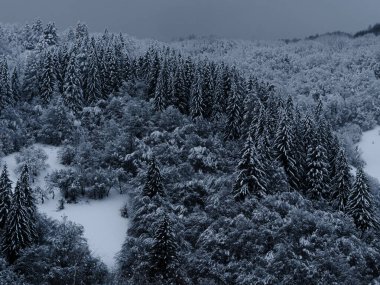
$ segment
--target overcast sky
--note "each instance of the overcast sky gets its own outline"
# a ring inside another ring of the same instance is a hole
[[[103,31],[105,27],[114,32],[125,32],[141,38],[154,38],[162,40],[167,40],[192,34],[203,35],[214,35],[232,38],[259,39],[271,39],[301,37],[313,34],[339,30],[351,32],[366,28],[370,25],[380,21],[380,0],[0,0],[0,21],[9,23],[18,22],[30,22],[37,17],[41,18],[44,22],[55,21],[59,29],[74,26],[79,20],[88,24],[90,31]]]

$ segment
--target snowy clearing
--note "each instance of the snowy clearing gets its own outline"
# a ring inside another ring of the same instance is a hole
[[[378,126],[374,129],[363,133],[362,138],[358,145],[361,152],[361,156],[366,163],[364,169],[366,173],[380,181],[380,166],[379,168],[380,162],[380,126]]]
[[[107,198],[100,200],[83,200],[76,204],[65,204],[65,209],[57,212],[58,202],[60,195],[57,191],[54,199],[49,199],[43,204],[38,205],[40,212],[44,213],[52,218],[60,220],[65,216],[70,220],[84,227],[84,236],[87,240],[90,248],[94,255],[100,258],[110,269],[114,267],[115,263],[114,257],[120,249],[125,237],[129,224],[129,220],[121,217],[120,210],[126,202],[126,195],[120,195],[117,191],[112,190]],[[63,169],[66,167],[59,163],[57,155],[60,148],[58,147],[36,144],[33,145],[44,150],[49,158],[45,161],[48,165],[47,169],[40,174],[34,182],[33,187],[46,187],[45,176],[56,170]],[[4,157],[1,161],[1,166],[6,162],[9,172],[9,174],[14,186],[18,176],[16,173],[17,164],[16,159],[17,153]]]

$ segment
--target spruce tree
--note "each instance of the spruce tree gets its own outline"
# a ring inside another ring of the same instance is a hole
[[[22,249],[30,246],[36,240],[36,207],[35,202],[32,196],[31,189],[29,185],[28,171],[26,165],[22,171],[20,178],[17,182],[13,195],[7,220],[6,221],[2,244],[2,248],[5,255],[9,262],[12,263],[17,259]]]
[[[367,229],[376,227],[377,223],[372,209],[372,199],[368,182],[362,167],[357,170],[356,179],[352,189],[348,198],[347,208],[349,213],[353,218],[357,228],[363,231],[367,230]]]
[[[42,71],[40,79],[40,94],[42,101],[44,104],[48,104],[52,98],[55,91],[56,85],[55,72],[54,67],[54,63],[53,58],[50,52],[47,52],[43,58]]]
[[[274,144],[275,154],[277,159],[283,166],[288,178],[289,186],[294,190],[300,190],[300,178],[299,165],[297,165],[297,151],[299,151],[295,143],[294,129],[290,122],[289,118],[284,115],[284,117],[280,124],[279,128],[276,135]]]
[[[161,222],[159,224],[154,236],[154,242],[152,247],[150,250],[150,275],[153,280],[159,280],[168,284],[179,278],[178,273],[178,269],[179,265],[178,256],[177,252],[179,247],[170,222],[168,217],[165,215]]]
[[[238,92],[238,87],[235,81],[236,80],[232,80],[231,87],[228,95],[227,118],[227,122],[225,132],[225,139],[238,139],[241,135],[243,119],[242,98],[239,91]]]
[[[258,197],[263,196],[267,191],[267,181],[265,171],[265,167],[262,162],[261,157],[254,145],[250,132],[244,147],[242,157],[237,167],[237,178],[234,185],[233,192],[234,198],[237,200],[244,200],[247,196],[252,194]]]
[[[45,41],[49,46],[56,45],[58,41],[57,31],[54,22],[49,22],[44,30],[44,39]]]
[[[12,96],[15,102],[19,102],[21,99],[21,87],[20,83],[19,74],[16,68],[14,68],[11,78],[11,84]]]
[[[332,180],[333,181],[332,198],[334,204],[337,204],[338,209],[341,211],[346,211],[348,197],[351,189],[351,178],[350,169],[343,147],[339,151],[337,156],[335,160],[334,167],[336,170],[335,174]]]
[[[164,189],[162,181],[162,179],[159,168],[154,158],[149,161],[149,166],[145,185],[143,189],[143,195],[151,198],[155,196],[156,195],[164,196]]]
[[[12,188],[12,184],[9,178],[7,167],[6,164],[3,168],[0,178],[0,228],[2,229],[4,228],[9,214],[11,202]]]
[[[80,111],[82,107],[83,97],[83,93],[80,80],[79,79],[79,74],[75,56],[71,56],[67,69],[65,77],[64,92],[63,94],[64,102],[68,107],[76,113]]]
[[[91,48],[91,53],[88,58],[88,70],[87,74],[85,78],[86,82],[85,87],[86,85],[86,89],[84,93],[85,100],[87,104],[91,104],[96,102],[100,99],[102,98],[101,87],[101,82],[100,73],[98,67],[97,57],[96,54],[95,47]]]
[[[327,168],[328,168],[327,158],[326,154],[326,150],[317,137],[314,137],[312,144],[308,146],[307,156],[306,161],[306,176],[308,187],[307,192],[310,197],[314,199],[318,199],[322,197],[327,199],[330,195],[330,191],[328,181],[329,177]]]
[[[39,78],[39,70],[40,70],[38,62],[38,58],[33,54],[32,54],[27,58],[27,62],[26,67],[24,73],[24,78],[22,87],[23,97],[26,100],[30,100],[34,98],[38,94]]]
[[[13,105],[14,101],[11,90],[8,71],[8,67],[7,60],[3,57],[0,62],[0,110],[8,106]]]
[[[148,98],[154,98],[155,96],[156,89],[158,78],[160,74],[160,59],[157,51],[156,53],[155,51],[154,56],[151,65],[148,78],[148,91],[147,89],[148,94]]]
[[[200,117],[204,117],[205,112],[205,108],[203,99],[202,88],[202,78],[199,70],[197,70],[195,74],[193,83],[191,89],[191,95],[190,112],[192,117],[195,118]]]
[[[157,82],[154,99],[154,104],[156,112],[157,111],[161,111],[165,109],[169,104],[169,98],[168,98],[170,94],[169,91],[169,83],[170,85],[169,77],[169,73],[167,61],[165,61],[162,66],[158,77]]]

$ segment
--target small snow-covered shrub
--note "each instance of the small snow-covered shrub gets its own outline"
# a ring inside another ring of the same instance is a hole
[[[217,165],[216,158],[214,154],[207,148],[205,147],[199,146],[190,149],[188,158],[190,163],[193,167],[195,171],[201,171],[210,172],[214,171]]]
[[[30,147],[23,149],[16,157],[17,166],[16,171],[17,173],[21,173],[22,168],[25,164],[29,167],[29,172],[32,178],[33,179],[38,176],[41,172],[45,170],[49,166],[45,163],[48,157],[44,150],[42,148],[34,146],[30,146]]]

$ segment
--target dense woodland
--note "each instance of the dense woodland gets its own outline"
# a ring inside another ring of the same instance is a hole
[[[251,42],[199,38],[167,43],[135,39],[127,35],[108,33],[90,34],[84,23],[58,34],[54,23],[44,24],[38,20],[30,25],[20,26],[1,25],[0,33],[0,156],[21,152],[20,161],[27,161],[19,171],[19,179],[13,190],[5,165],[0,178],[0,219],[2,255],[0,270],[0,284],[361,284],[380,281],[380,250],[378,220],[379,196],[377,183],[363,171],[363,163],[355,146],[362,131],[370,129],[378,123],[380,112],[380,69],[379,38],[368,36],[355,39],[342,35],[328,35],[296,42]],[[132,220],[117,258],[117,268],[112,272],[98,259],[91,255],[81,227],[66,220],[58,222],[38,213],[37,203],[50,197],[49,189],[33,189],[29,183],[42,167],[39,158],[44,155],[29,147],[35,143],[61,146],[60,161],[69,168],[49,175],[49,185],[60,190],[63,203],[75,203],[84,198],[106,199],[112,187],[129,196],[129,202],[121,212]]]

